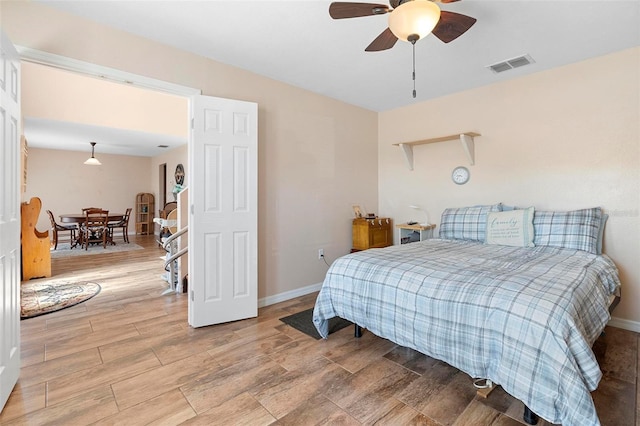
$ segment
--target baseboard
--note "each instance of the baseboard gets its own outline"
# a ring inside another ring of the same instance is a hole
[[[322,283],[318,283],[312,285],[297,289],[289,291],[275,295],[266,297],[258,300],[258,306],[259,308],[282,302],[298,297],[306,295],[320,290]]]
[[[609,326],[640,333],[640,322],[623,319],[615,317],[612,317],[610,321],[606,324]]]

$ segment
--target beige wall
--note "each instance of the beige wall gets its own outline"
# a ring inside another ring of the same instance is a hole
[[[105,27],[49,8],[43,5],[24,2],[1,2],[0,12],[2,27],[15,44],[199,89],[206,95],[256,102],[259,107],[259,297],[268,303],[292,295],[323,280],[327,266],[316,258],[318,248],[324,248],[326,257],[330,260],[347,253],[351,245],[351,204],[359,204],[373,211],[378,204],[377,191],[377,114],[271,80],[257,75],[160,44]],[[149,176],[144,182],[149,185]]]
[[[421,204],[427,207],[432,222],[439,223],[443,208],[497,202],[520,206],[533,206],[541,210],[564,210],[601,206],[610,214],[605,233],[604,250],[618,265],[623,283],[623,299],[614,314],[617,318],[636,322],[632,327],[638,328],[640,320],[640,71],[640,48],[635,48],[595,59],[383,113],[379,117],[379,185],[380,213],[394,217],[398,222],[417,217],[408,204]],[[476,165],[469,166],[459,141],[419,146],[414,149],[415,170],[409,172],[399,149],[393,143],[454,134],[474,130],[483,136],[475,138]],[[465,165],[471,170],[471,179],[466,185],[458,186],[451,182],[451,171],[457,165]]]
[[[561,210],[601,205],[611,215],[605,235],[605,251],[618,263],[624,284],[623,300],[615,315],[624,320],[640,322],[640,262],[640,212],[639,49],[632,50],[379,114],[360,109],[197,56],[79,19],[37,4],[0,2],[3,29],[17,44],[203,90],[203,94],[257,102],[259,106],[259,291],[261,299],[276,298],[321,281],[327,267],[316,259],[318,248],[323,248],[329,260],[347,252],[351,244],[350,226],[351,204],[357,204],[400,222],[417,216],[408,204],[423,204],[436,224],[444,207],[496,202]],[[452,167],[467,164],[461,147],[453,141],[415,148],[415,171],[407,171],[399,149],[393,143],[451,134],[462,131],[477,131],[483,135],[476,140],[476,166],[469,166],[472,176],[468,185],[456,186],[449,180]],[[157,165],[155,158],[145,185],[155,185]]]
[[[21,69],[23,86],[28,81],[28,87],[22,87],[22,108],[24,116],[52,120],[56,120],[178,137],[186,142],[188,135],[187,115],[188,105],[187,98],[125,85],[33,63],[22,62]]]
[[[116,213],[124,213],[128,207],[135,209],[136,194],[142,192],[153,192],[149,178],[151,158],[101,154],[97,156],[103,166],[91,166],[82,164],[89,156],[89,152],[79,152],[30,148],[28,152],[27,169],[27,184],[26,191],[23,195],[23,201],[28,201],[32,197],[39,197],[42,201],[43,209],[39,217],[37,229],[44,231],[51,226],[45,210],[51,210],[58,221],[60,214],[71,213],[80,213],[83,207],[100,207]],[[129,226],[129,232],[135,232],[135,220],[133,214]]]
[[[160,164],[167,163],[167,181],[168,185],[174,182],[174,171],[178,163],[187,164],[187,146],[185,145],[152,158],[145,157],[101,154],[97,155],[103,166],[90,166],[82,164],[89,157],[89,152],[82,152],[29,148],[27,164],[27,187],[22,200],[27,201],[32,197],[39,197],[44,204],[36,229],[43,230],[50,228],[46,210],[51,210],[59,221],[59,214],[70,213],[80,213],[83,207],[101,207],[117,213],[124,213],[129,206],[135,210],[136,193],[145,192],[152,193],[155,198],[155,210],[154,215],[158,217],[159,203],[159,178],[158,169]],[[128,231],[135,234],[135,215],[132,215]],[[173,197],[168,186],[167,200],[172,201]]]
[[[188,146],[185,145],[169,151],[164,154],[152,158],[149,173],[150,179],[149,183],[150,187],[154,188],[154,192],[158,201],[156,208],[157,211],[163,207],[159,202],[160,198],[159,193],[159,166],[166,163],[166,177],[167,191],[165,195],[166,202],[174,201],[172,190],[175,183],[174,173],[178,164],[183,164],[185,171],[185,176],[183,186],[188,186]]]

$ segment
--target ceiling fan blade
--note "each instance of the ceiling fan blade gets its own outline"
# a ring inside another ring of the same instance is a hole
[[[469,28],[475,24],[476,19],[471,17],[453,12],[441,11],[440,19],[438,23],[432,31],[435,36],[445,43],[448,43],[454,40],[466,32]]]
[[[338,19],[358,17],[377,15],[386,13],[389,11],[389,7],[382,4],[347,2],[334,2],[330,4],[329,11],[330,16],[334,19]]]
[[[387,28],[377,37],[371,43],[365,50],[369,52],[374,51],[380,51],[389,49],[393,47],[398,40],[398,38],[393,34],[389,28]]]
[[[395,9],[396,8],[402,3],[406,2],[406,0],[389,0],[391,7]],[[435,3],[451,3],[456,2],[461,0],[429,0]]]

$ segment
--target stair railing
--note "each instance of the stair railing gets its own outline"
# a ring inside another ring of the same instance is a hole
[[[188,231],[188,227],[186,225],[184,228],[167,238],[164,242],[162,246],[169,254],[169,258],[165,262],[164,267],[165,271],[169,271],[169,288],[162,293],[163,295],[171,293],[176,291],[176,285],[174,277],[175,273],[175,261],[182,256],[188,252],[188,246],[182,249],[175,253],[171,253],[175,245],[171,244],[179,237],[184,234]]]

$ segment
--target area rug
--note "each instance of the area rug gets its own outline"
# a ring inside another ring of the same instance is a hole
[[[100,292],[101,287],[98,283],[84,281],[76,282],[68,280],[55,280],[57,281],[37,282],[38,281],[21,283],[21,319],[26,319],[46,314],[67,308],[89,300]]]
[[[59,243],[56,251],[52,248],[50,251],[52,259],[66,257],[99,254],[105,254],[137,250],[141,250],[144,248],[134,243],[117,242],[116,245],[112,245],[108,244],[105,249],[102,245],[92,245],[86,250],[78,246],[71,249],[69,243]]]
[[[319,340],[321,337],[317,331],[312,321],[313,313],[313,308],[285,317],[279,319],[281,321],[314,338]],[[334,317],[329,320],[329,334],[336,332],[354,323],[338,317]]]

